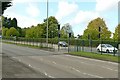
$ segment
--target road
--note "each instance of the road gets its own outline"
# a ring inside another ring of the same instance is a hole
[[[34,49],[26,47],[18,46],[10,44],[7,44],[3,43],[2,48],[2,52],[4,56],[3,57],[3,64],[8,64],[10,65],[5,65],[1,66],[5,68],[2,69],[4,70],[2,76],[5,77],[9,78],[13,77],[15,78],[28,77],[28,78],[34,75],[34,77],[39,78],[43,77],[56,78],[118,78],[118,64],[116,63],[105,61],[98,60],[86,58],[74,56],[69,55],[61,53],[45,51],[44,50]],[[13,61],[20,64],[15,64],[14,67],[16,68],[7,69],[8,68],[12,66],[9,63],[12,61]],[[21,66],[17,67],[19,66],[17,65],[23,65]],[[6,68],[7,70],[5,70]]]

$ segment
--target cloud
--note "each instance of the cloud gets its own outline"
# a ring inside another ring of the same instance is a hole
[[[111,9],[115,9],[113,8],[117,7],[118,3],[118,1],[120,1],[120,0],[100,0],[96,0],[96,11],[103,12],[101,11],[106,11]]]
[[[7,16],[5,13],[4,15],[8,17],[15,18],[14,17],[16,18],[18,22],[18,26],[22,28],[27,27],[29,27],[33,25],[36,25],[40,22],[35,19],[31,17],[24,16],[22,15],[16,14],[13,12],[9,12],[9,15]]]
[[[30,16],[35,17],[39,16],[40,12],[39,8],[31,3],[30,3],[28,7],[27,6],[26,11]]]
[[[73,19],[71,23],[74,24],[78,24],[88,22],[91,20],[96,18],[99,17],[99,13],[90,11],[79,11],[76,15],[74,19]]]
[[[26,27],[30,27],[32,25],[37,25],[39,22],[34,18],[30,16],[29,17],[22,14],[17,13],[16,11],[16,7],[17,3],[15,5],[9,8],[5,11],[4,16],[11,17],[12,18],[16,18],[18,22],[18,26],[23,28]]]
[[[74,3],[69,3],[65,1],[60,1],[58,4],[58,12],[56,13],[56,17],[59,21],[60,20],[65,17],[71,14],[77,10],[78,8],[78,6]]]
[[[19,4],[19,2],[17,3],[13,2],[14,5],[10,7],[6,10],[5,9],[5,13],[3,15],[7,17],[16,18],[18,22],[18,26],[24,28],[25,27],[29,27],[33,25],[38,25],[36,24],[40,23],[40,21],[36,19],[40,12],[38,9],[38,8],[34,2],[34,4],[31,2],[27,3],[30,5],[27,7],[25,5],[23,12],[24,10],[24,14],[19,13],[18,9],[19,11],[18,3],[20,6],[20,4],[25,4],[28,2],[24,3],[21,3]]]

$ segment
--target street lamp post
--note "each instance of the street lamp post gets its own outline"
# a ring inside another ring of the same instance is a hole
[[[46,40],[47,48],[48,46],[48,9],[49,3],[48,5],[48,0],[47,1],[47,25],[46,32],[47,30]]]
[[[2,2],[0,0],[0,34],[2,37]]]

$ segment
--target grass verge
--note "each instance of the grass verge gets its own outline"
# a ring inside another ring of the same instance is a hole
[[[90,58],[102,60],[114,62],[118,62],[116,63],[120,62],[119,59],[120,61],[120,56],[118,57],[119,56],[115,56],[107,54],[102,54],[102,55],[97,53],[85,52],[73,52],[69,53],[64,53],[67,54],[78,56]]]

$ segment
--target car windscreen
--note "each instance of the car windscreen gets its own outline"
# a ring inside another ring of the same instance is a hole
[[[64,44],[68,44],[66,42],[62,42]]]
[[[112,45],[106,44],[107,47],[114,47]]]

